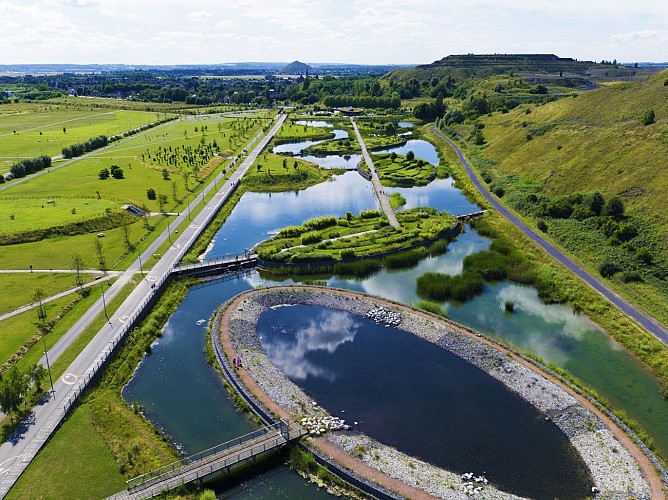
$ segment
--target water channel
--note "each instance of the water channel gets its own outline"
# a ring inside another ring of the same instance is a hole
[[[566,306],[542,304],[534,289],[503,282],[485,285],[484,293],[466,303],[443,303],[449,318],[506,339],[567,369],[643,424],[665,455],[668,450],[668,403],[660,398],[658,384],[651,374],[586,318],[576,315]],[[148,417],[162,427],[187,452],[195,452],[243,434],[256,425],[234,409],[214,369],[206,364],[203,355],[205,322],[221,303],[244,290],[275,283],[290,284],[293,278],[252,273],[235,279],[215,281],[193,288],[170,320],[163,334],[122,394],[127,401],[139,401],[145,406]],[[331,181],[297,192],[263,194],[245,193],[217,235],[207,257],[211,258],[248,249],[286,225],[298,224],[311,217],[329,214],[340,216],[377,206],[370,186],[356,172],[347,172]],[[464,256],[487,248],[490,242],[468,227],[448,248],[448,253],[425,259],[412,269],[383,270],[365,279],[325,276],[307,278],[324,281],[327,285],[360,291],[409,304],[417,302],[415,279],[426,271],[460,273]],[[433,181],[429,186],[405,188],[408,206],[428,205],[454,213],[465,213],[477,210],[450,182]],[[286,472],[279,474],[269,473],[265,489],[261,480],[234,498],[276,498],[285,477],[294,477]],[[420,150],[414,142],[411,147],[416,156],[433,162],[436,148]],[[509,315],[504,310],[505,300],[514,300],[515,312]],[[303,496],[303,482],[290,479],[284,483],[297,484]],[[312,486],[313,498],[321,492]]]

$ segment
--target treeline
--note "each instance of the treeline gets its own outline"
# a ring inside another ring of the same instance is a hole
[[[51,158],[46,155],[40,155],[42,156],[22,160],[10,167],[10,172],[13,178],[20,178],[45,169],[51,167]],[[2,181],[4,183],[4,177]]]
[[[326,96],[323,100],[324,105],[332,107],[340,107],[347,106],[369,108],[398,109],[401,105],[401,100],[397,94],[389,96],[382,96],[378,97],[368,96],[336,95]]]
[[[100,135],[89,139],[83,143],[76,143],[62,148],[62,156],[67,159],[80,156],[84,154],[106,146],[109,142],[109,138],[105,135]]]

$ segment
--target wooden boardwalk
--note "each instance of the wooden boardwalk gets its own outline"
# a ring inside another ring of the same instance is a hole
[[[291,441],[298,439],[307,432],[297,423],[289,424],[283,420],[277,423],[184,459],[128,481],[128,489],[108,498],[116,500],[152,498],[164,491],[171,490],[181,485],[202,479],[209,475],[256,457],[265,453],[277,450]]]

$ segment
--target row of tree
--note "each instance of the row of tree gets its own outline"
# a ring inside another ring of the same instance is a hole
[[[10,167],[10,172],[14,178],[20,178],[25,176],[45,169],[51,167],[51,158],[46,155],[41,155],[41,156],[34,158],[23,159]]]
[[[84,154],[103,147],[109,143],[109,138],[105,135],[100,135],[89,139],[83,143],[76,143],[62,148],[62,156],[67,159],[80,156]]]

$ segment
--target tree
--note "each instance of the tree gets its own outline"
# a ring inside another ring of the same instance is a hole
[[[37,364],[32,367],[28,373],[28,376],[34,385],[36,390],[38,393],[42,392],[41,385],[44,380],[48,374],[47,370],[42,364]]]
[[[169,180],[170,177],[169,172],[166,168],[163,168],[162,171],[162,176],[164,180]]]
[[[111,174],[110,175],[109,169],[105,168],[104,168],[99,172],[98,176],[100,180],[105,180],[109,178]]]
[[[413,151],[408,151],[406,155],[406,159],[409,161],[413,161],[415,157]]]
[[[0,407],[4,413],[9,414],[13,423],[13,414],[19,410],[21,402],[29,387],[29,381],[27,375],[22,373],[16,365],[13,365],[4,375],[0,381]]]
[[[111,165],[110,170],[111,176],[115,179],[123,179],[124,177],[123,169],[121,168],[117,165]]]
[[[622,200],[617,196],[612,196],[605,205],[602,211],[602,215],[611,217],[616,220],[621,219],[624,215],[624,204]]]
[[[99,269],[104,272],[107,270],[106,265],[106,259],[104,255],[104,250],[101,241],[98,239],[96,239],[94,245],[96,254],[98,259]]]
[[[164,212],[165,205],[167,204],[168,200],[167,195],[161,194],[158,195],[158,200],[159,208],[160,212]]]
[[[178,203],[177,186],[177,185],[175,181],[174,180],[171,184],[173,201],[176,203],[177,201]]]
[[[156,193],[154,189],[153,188],[149,188],[148,190],[147,188],[147,198],[150,200],[156,200]]]
[[[83,279],[81,275],[81,271],[85,265],[81,257],[78,253],[75,253],[72,258],[72,269],[76,272],[75,281],[75,285],[81,289],[83,285]]]
[[[602,194],[598,191],[591,194],[589,198],[589,207],[594,214],[598,216],[601,215],[603,208],[605,205],[605,200]]]
[[[45,326],[46,322],[47,314],[42,301],[46,298],[46,294],[44,292],[41,288],[37,288],[33,295],[33,303],[35,303],[39,306],[37,308],[38,319],[42,326],[41,327],[43,330],[47,327]]]

